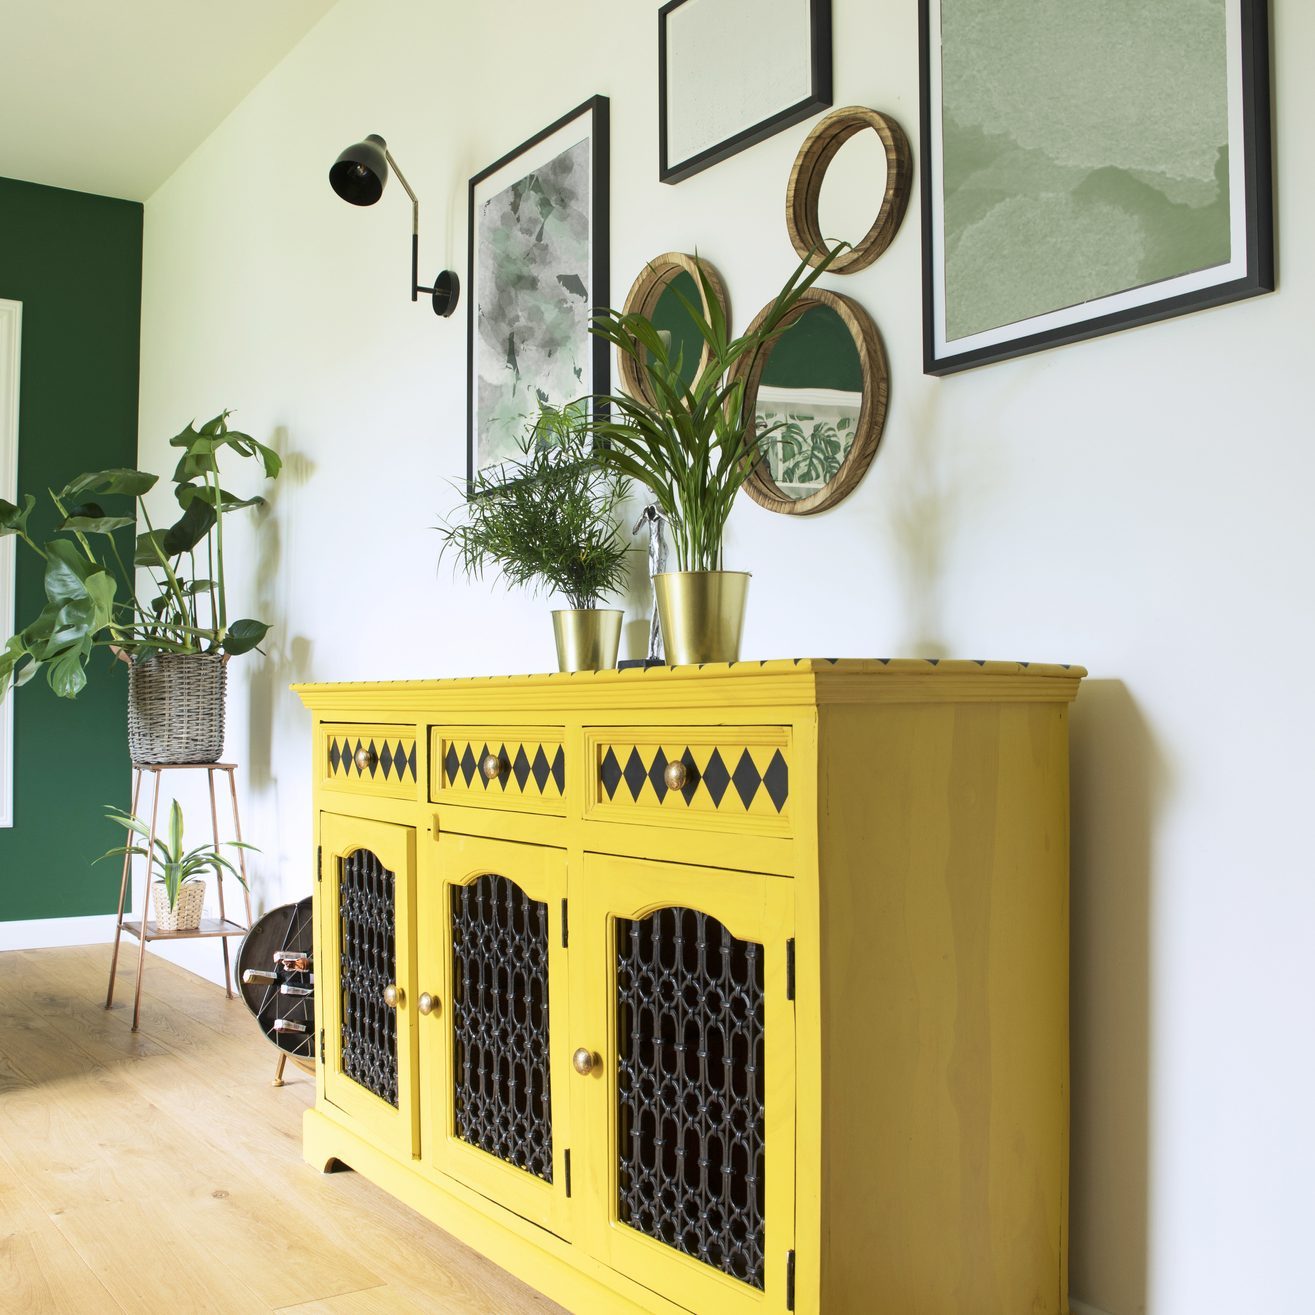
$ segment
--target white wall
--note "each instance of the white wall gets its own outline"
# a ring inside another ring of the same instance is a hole
[[[730,563],[754,570],[747,654],[939,654],[1078,661],[1092,669],[1074,718],[1074,1297],[1117,1315],[1224,1315],[1309,1308],[1309,1277],[1295,1260],[1310,1246],[1312,1023],[1310,808],[1312,688],[1302,662],[1315,646],[1311,599],[1315,457],[1309,399],[1312,299],[1312,82],[1298,54],[1315,43],[1315,11],[1301,0],[1276,0],[1281,293],[938,382],[921,376],[918,201],[890,252],[865,274],[828,281],[869,308],[884,333],[893,369],[892,411],[877,461],[856,494],[829,516],[795,521],[742,502],[732,521]],[[655,3],[343,0],[146,205],[141,462],[164,465],[166,435],[229,404],[255,434],[273,437],[290,462],[258,535],[235,536],[233,578],[255,614],[278,621],[268,660],[234,663],[229,754],[243,763],[247,832],[265,851],[256,868],[262,907],[308,891],[310,818],[308,719],[285,687],[293,679],[381,678],[546,668],[553,661],[545,606],[436,573],[433,519],[457,498],[445,482],[464,471],[464,315],[442,322],[407,300],[407,212],[400,194],[360,212],[333,197],[325,174],[338,149],[369,131],[384,133],[423,200],[422,278],[447,264],[464,273],[466,182],[472,173],[593,92],[612,97],[613,300],[653,253],[697,249],[721,268],[743,327],[794,264],[783,221],[784,185],[804,124],[674,188],[656,182]],[[909,0],[835,0],[836,102],[878,106],[917,133],[916,5]]]

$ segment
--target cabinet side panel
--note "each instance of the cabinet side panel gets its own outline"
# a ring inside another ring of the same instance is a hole
[[[1068,823],[1067,708],[1061,704],[927,704],[824,710],[821,727],[821,950],[823,1043],[823,1194],[822,1309],[832,1315],[1058,1315],[1067,1311],[1068,1001]]]

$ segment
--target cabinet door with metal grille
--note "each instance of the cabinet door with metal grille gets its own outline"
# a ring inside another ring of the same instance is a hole
[[[412,999],[413,931],[409,922],[415,894],[415,834],[412,828],[323,812],[320,816],[320,878],[317,884],[316,1013],[324,1028],[321,1073],[325,1099],[354,1120],[365,1137],[396,1155],[409,1158],[415,1150],[418,1110],[414,1087],[416,1036]]]
[[[422,1123],[427,1161],[436,1168],[561,1236],[569,1236],[570,1148],[566,1102],[569,1055],[566,1051],[565,855],[562,850],[441,833],[428,848],[423,866],[419,910]]]
[[[579,1207],[589,1246],[600,1259],[690,1310],[726,1315],[787,1311],[792,1303],[795,1215],[795,1026],[789,966],[794,884],[785,878],[586,854],[579,894],[572,884],[571,971],[577,990],[572,1057],[580,1181],[591,1197]]]

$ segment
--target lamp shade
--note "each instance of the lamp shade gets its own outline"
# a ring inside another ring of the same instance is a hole
[[[363,140],[343,150],[329,171],[329,180],[336,194],[349,203],[360,206],[372,205],[381,197],[389,173],[385,140],[377,134],[371,134]]]

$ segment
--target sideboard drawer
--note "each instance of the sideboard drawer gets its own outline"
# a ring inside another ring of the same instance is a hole
[[[413,800],[417,793],[417,737],[413,726],[338,724],[322,725],[319,758],[324,785],[332,789],[347,789],[354,793]]]
[[[585,738],[589,777],[586,796],[586,816],[600,820],[777,836],[791,835],[790,788],[791,735],[788,726],[741,726],[653,727],[586,728]],[[685,784],[678,789],[668,785],[667,769],[675,762],[684,766]]]
[[[432,802],[563,815],[567,768],[562,727],[483,727],[435,727],[431,729],[430,776],[430,798]],[[491,776],[485,767],[488,759],[495,759],[498,770]]]

